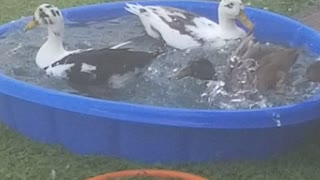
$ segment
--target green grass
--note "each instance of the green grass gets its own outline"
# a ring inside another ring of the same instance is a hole
[[[0,0],[0,5],[1,3],[0,10],[1,15],[0,18],[0,23],[2,23],[19,18],[22,16],[26,16],[33,15],[35,8],[41,4],[42,3],[51,3],[61,8],[76,6],[88,4],[102,3],[112,1],[110,0],[30,0],[23,2],[20,0]]]
[[[12,20],[16,19],[22,16],[32,15],[35,9],[39,4],[44,3],[50,3],[54,4],[60,8],[89,4],[100,3],[111,1],[112,0],[30,0],[23,2],[23,4],[21,0],[0,0],[0,5],[1,3],[0,10],[1,15],[0,18],[0,23],[3,23]],[[312,3],[315,0],[246,0],[243,2],[251,2],[252,6],[262,7],[260,8],[266,7],[271,10],[282,13],[287,14],[292,14],[297,12],[307,5]],[[288,11],[289,8],[292,11]]]
[[[197,174],[217,180],[302,180],[316,180],[320,179],[320,141],[317,137],[306,146],[301,148],[298,152],[291,153],[271,160],[260,162],[243,162],[208,164],[188,164],[172,166],[160,165],[149,166],[141,164],[118,159],[92,156],[88,157],[74,155],[68,152],[61,147],[40,144],[32,141],[8,129],[3,125],[0,124],[0,180],[80,180],[98,174],[120,170],[140,168],[162,168],[180,170]],[[1,5],[0,8],[0,23],[7,22],[21,17],[22,16],[32,15],[35,8],[41,3],[45,2],[54,4],[61,8],[80,5],[105,2],[107,0],[31,0],[22,2],[22,0],[0,0]],[[304,10],[306,6],[312,4],[312,1],[298,0],[287,0],[283,1],[271,0],[251,0],[252,5],[260,7],[268,7],[268,9],[284,14],[291,15]],[[289,7],[292,10],[288,11]]]

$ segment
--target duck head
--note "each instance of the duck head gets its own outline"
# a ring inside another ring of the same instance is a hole
[[[219,22],[221,23],[225,21],[226,25],[224,26],[229,26],[228,24],[228,20],[230,21],[234,21],[237,19],[250,31],[252,31],[254,29],[254,25],[250,19],[247,16],[244,10],[245,9],[245,5],[243,4],[241,0],[221,0],[221,1],[218,8],[219,18],[220,16]]]
[[[319,83],[320,81],[320,61],[315,61],[314,63],[310,64],[307,68],[303,77],[293,82],[293,85],[295,85],[308,82],[314,82]]]
[[[176,73],[173,77],[175,79],[181,79],[187,77],[191,77],[202,80],[213,80],[217,77],[215,77],[216,73],[213,65],[209,60],[205,59],[199,59],[201,60],[197,60],[191,61],[184,67]]]
[[[50,4],[43,4],[39,6],[38,6],[35,11],[34,14],[32,21],[29,22],[26,26],[24,30],[27,31],[31,30],[40,25],[51,29],[53,32],[58,33],[59,33],[64,30],[64,20],[61,11],[56,7]]]
[[[313,63],[307,68],[306,72],[305,77],[308,81],[315,82],[320,82],[320,61],[317,61]]]
[[[24,31],[28,31],[33,29],[39,26],[42,26],[48,29],[48,38],[46,42],[42,45],[37,54],[36,58],[36,62],[39,67],[43,68],[51,64],[60,58],[65,55],[66,51],[63,46],[64,21],[63,15],[59,9],[53,5],[49,4],[43,4],[38,6],[35,11],[32,20],[25,26]]]

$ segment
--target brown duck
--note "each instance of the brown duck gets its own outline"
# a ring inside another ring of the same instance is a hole
[[[263,91],[268,90],[274,88],[281,83],[283,83],[286,79],[292,66],[294,65],[298,58],[300,53],[300,50],[294,49],[284,49],[284,50],[273,52],[266,55],[262,57],[258,60],[260,65],[259,66],[256,73],[257,79],[257,88],[259,91]]]
[[[313,63],[307,68],[306,72],[305,77],[308,81],[315,82],[320,82],[320,61],[317,61]]]
[[[304,75],[301,79],[296,80],[294,83],[295,85],[297,84],[309,82],[315,82],[319,83],[320,81],[320,61],[315,61],[315,62],[308,66]]]
[[[298,59],[300,50],[294,49],[286,48],[277,49],[273,47],[262,47],[260,43],[255,40],[253,34],[250,34],[244,38],[234,52],[234,55],[239,63],[246,59],[254,59],[258,65],[256,72],[256,86],[259,91],[263,91],[268,90],[274,88],[285,80],[292,66]]]
[[[262,47],[260,43],[254,40],[253,34],[248,34],[240,43],[233,53],[233,57],[234,56],[238,57],[234,65],[237,66],[237,64],[243,62],[240,60],[249,59],[253,59],[257,62],[258,66],[256,70],[256,86],[259,91],[264,91],[275,88],[276,86],[285,81],[292,66],[297,60],[300,54],[300,50],[291,48],[286,48],[276,49],[271,47],[269,48]],[[203,80],[216,80],[215,74],[216,74],[213,66],[211,62],[205,59],[199,59],[201,60],[193,61],[189,62],[186,67],[177,72],[173,77],[176,79],[180,79],[188,76]],[[229,77],[231,74],[226,71],[226,80],[229,81],[231,77]]]

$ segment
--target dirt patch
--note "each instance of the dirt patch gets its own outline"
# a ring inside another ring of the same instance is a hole
[[[294,17],[300,21],[304,22],[303,23],[308,25],[314,28],[319,31],[320,31],[320,11],[319,13],[320,5],[318,4],[310,4],[309,6],[305,8],[306,9],[294,16]]]

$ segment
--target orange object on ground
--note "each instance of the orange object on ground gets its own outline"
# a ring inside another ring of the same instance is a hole
[[[199,176],[188,173],[176,171],[168,170],[145,169],[139,169],[141,170],[127,170],[109,173],[108,173],[94,177],[87,179],[88,180],[112,180],[116,178],[138,177],[150,177],[169,178],[178,178],[182,180],[207,180],[209,179]]]

